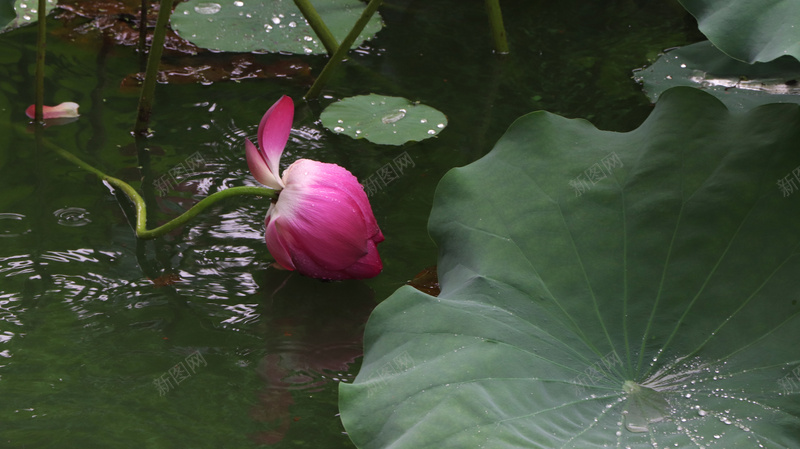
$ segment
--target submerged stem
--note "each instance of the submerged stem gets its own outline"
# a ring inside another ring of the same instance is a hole
[[[140,71],[146,71],[146,46],[147,24],[147,20],[148,0],[141,0],[141,7],[139,25],[138,49],[139,55]]]
[[[382,0],[371,0],[349,33],[340,44],[309,90],[304,97],[305,100],[317,98],[333,72],[346,55],[348,51],[376,11],[382,2]]]
[[[117,178],[108,175],[87,163],[68,151],[49,141],[42,139],[42,144],[76,165],[94,174],[103,181],[115,188],[121,189],[133,203],[136,211],[135,233],[140,239],[152,239],[163,235],[181,226],[207,208],[221,199],[244,195],[251,195],[267,197],[271,199],[276,199],[279,191],[260,187],[245,186],[235,187],[216,192],[203,199],[182,214],[163,225],[149,231],[146,227],[147,217],[146,204],[141,195],[129,184]]]
[[[499,0],[486,0],[486,5],[495,45],[495,51],[500,54],[509,54],[509,49],[506,37],[502,14],[499,3]]]
[[[136,123],[134,129],[135,134],[143,135],[146,134],[151,113],[155,88],[158,75],[158,71],[165,40],[166,28],[171,12],[173,0],[160,0],[159,12],[148,56],[146,72],[138,107],[138,111]]]
[[[45,56],[46,52],[46,0],[38,0],[38,26],[36,68],[36,82],[35,105],[35,121],[38,123],[43,123],[44,83]]]

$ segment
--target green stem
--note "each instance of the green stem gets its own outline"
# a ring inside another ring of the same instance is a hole
[[[38,0],[38,38],[37,47],[36,70],[35,119],[36,122],[43,123],[44,83],[45,58],[46,48],[46,0]]]
[[[502,13],[499,4],[499,0],[486,0],[486,5],[495,45],[495,51],[500,54],[508,54],[509,52],[505,29],[503,23]]]
[[[141,3],[139,30],[138,47],[140,59],[140,71],[146,71],[146,48],[147,26],[147,20],[148,0],[142,0]]]
[[[351,47],[380,5],[383,0],[371,0],[349,33],[340,44],[316,80],[304,97],[306,100],[317,98],[333,72],[338,65],[344,58]]]
[[[267,197],[274,200],[278,195],[278,191],[260,187],[245,186],[235,187],[216,192],[201,200],[181,215],[161,226],[150,230],[146,229],[146,221],[147,215],[145,202],[139,193],[129,184],[117,178],[108,175],[80,159],[73,154],[47,140],[42,139],[42,144],[76,165],[94,174],[103,181],[123,191],[133,203],[136,211],[135,233],[140,239],[151,239],[159,237],[181,226],[207,208],[221,199],[244,195],[251,195]]]
[[[138,107],[137,120],[134,129],[135,134],[143,135],[147,134],[147,130],[152,108],[154,93],[158,75],[158,71],[165,40],[166,28],[171,12],[173,0],[161,0],[159,12],[156,25],[152,39],[148,57],[146,72]]]
[[[301,12],[308,23],[319,38],[329,55],[334,54],[338,48],[339,43],[309,0],[294,0],[295,4]]]

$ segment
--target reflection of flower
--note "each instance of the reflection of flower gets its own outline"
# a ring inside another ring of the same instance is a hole
[[[55,106],[43,106],[43,119],[69,118],[79,117],[78,111],[79,105],[73,102],[65,102]],[[33,120],[35,117],[35,105],[30,105],[26,110],[26,115]]]
[[[371,278],[377,275],[383,269],[376,245],[384,239],[373,214],[366,194],[355,176],[341,166],[305,159],[297,160],[284,171],[283,177],[279,177],[279,162],[290,133],[294,109],[292,99],[284,95],[264,115],[258,129],[258,147],[246,139],[246,154],[249,168],[256,180],[269,187],[280,191],[279,198],[270,206],[266,219],[266,243],[270,252],[280,266],[311,277],[331,280]]]
[[[287,272],[277,272],[265,278],[260,288],[261,325],[266,332],[260,337],[264,344],[263,356],[255,369],[264,386],[258,393],[258,399],[250,409],[250,415],[257,423],[258,431],[250,434],[251,438],[260,444],[274,444],[280,442],[291,432],[295,435],[311,432],[320,433],[318,416],[326,414],[332,418],[337,411],[335,396],[340,383],[353,381],[357,372],[356,362],[363,354],[363,332],[365,323],[376,304],[373,291],[364,283],[330,283],[308,282]],[[330,443],[335,436],[328,431],[324,431],[329,437],[325,440]]]

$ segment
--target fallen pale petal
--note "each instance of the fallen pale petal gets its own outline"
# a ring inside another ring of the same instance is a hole
[[[43,106],[43,119],[70,118],[78,117],[79,115],[78,111],[79,105],[73,102],[65,102],[55,106]],[[30,105],[26,110],[26,115],[33,120],[35,117],[35,105]]]

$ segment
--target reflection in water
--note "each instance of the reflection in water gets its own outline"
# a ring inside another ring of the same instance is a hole
[[[262,444],[273,444],[282,440],[293,423],[304,417],[291,410],[295,402],[293,392],[306,394],[320,391],[334,383],[352,381],[353,364],[362,354],[362,337],[364,324],[375,305],[371,290],[362,282],[317,282],[290,272],[273,272],[263,290],[268,296],[265,317],[267,333],[266,339],[267,353],[259,364],[258,373],[266,385],[259,395],[259,404],[251,410],[252,419],[270,424],[271,429],[251,436],[255,441]]]

